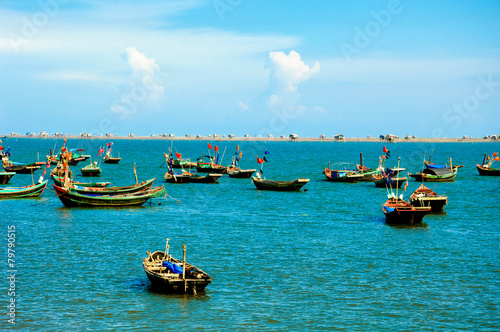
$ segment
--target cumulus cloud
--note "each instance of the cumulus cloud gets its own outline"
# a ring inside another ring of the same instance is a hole
[[[273,72],[272,74],[280,90],[285,93],[296,93],[298,85],[302,82],[308,80],[313,75],[319,72],[320,68],[319,62],[316,62],[312,68],[305,64],[301,59],[300,54],[292,50],[287,56],[284,52],[270,52],[269,57],[272,63],[273,68]]]
[[[311,67],[303,62],[299,53],[292,50],[288,55],[283,52],[276,51],[269,53],[272,71],[270,80],[271,92],[267,100],[268,107],[274,112],[285,113],[293,117],[307,110],[303,105],[298,105],[300,95],[298,91],[299,84],[308,80],[315,74],[319,72],[320,68],[319,62],[317,62]]]
[[[163,96],[164,89],[158,76],[159,67],[154,58],[149,58],[145,55],[137,50],[134,46],[126,47],[124,55],[128,62],[132,70],[132,75],[134,79],[134,84],[142,86],[147,90],[149,99],[154,101]]]

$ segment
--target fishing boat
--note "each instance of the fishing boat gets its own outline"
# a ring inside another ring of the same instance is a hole
[[[184,173],[180,173],[171,171],[167,171],[165,174],[164,179],[165,177],[166,182],[171,183],[189,183],[190,181],[190,175]]]
[[[101,176],[100,175],[102,170],[101,169],[97,164],[97,162],[90,163],[90,164],[81,169],[82,176],[91,177]]]
[[[111,164],[118,164],[121,159],[120,157],[112,157],[111,153],[109,150],[103,158],[104,163]]]
[[[6,172],[11,172],[23,174],[30,174],[42,167],[40,166],[46,163],[42,162],[41,163],[37,162],[28,164],[23,164],[19,163],[11,162],[8,157],[4,156],[3,158],[2,156],[2,163],[4,168]]]
[[[158,187],[154,187],[150,189],[128,194],[112,195],[104,195],[82,194],[75,191],[71,188],[60,187],[54,184],[53,186],[58,197],[65,206],[70,207],[120,207],[141,206],[150,199],[160,197],[166,194],[164,186]]]
[[[143,261],[143,268],[154,289],[169,293],[185,293],[189,292],[193,294],[202,291],[211,283],[212,279],[208,274],[190,263],[186,262],[186,245],[183,246],[183,259],[181,260],[172,257],[169,253],[168,238],[165,251],[156,251],[152,253],[147,250],[147,256]]]
[[[489,176],[500,176],[500,169],[498,168],[493,168],[492,165],[494,162],[500,160],[500,157],[498,157],[498,153],[493,153],[494,158],[490,158],[486,153],[483,159],[482,165],[476,164],[477,169],[480,175]],[[489,161],[490,162],[486,163],[487,159],[487,157]]]
[[[416,224],[421,223],[425,215],[431,211],[431,207],[415,207],[410,204],[402,199],[402,197],[398,197],[391,192],[388,196],[388,200],[384,203],[382,209],[384,214],[386,218],[386,222],[392,224],[408,224],[412,225]]]
[[[137,184],[125,186],[120,186],[98,187],[87,187],[76,185],[71,181],[68,187],[73,191],[81,194],[96,195],[115,195],[128,194],[142,191],[147,190],[151,188],[155,180],[155,178],[148,180]]]
[[[0,187],[0,198],[19,198],[36,197],[42,194],[46,187],[49,180],[42,181],[35,184],[22,187]]]
[[[67,157],[67,161],[68,165],[72,166],[76,166],[79,162],[87,160],[90,156],[86,155],[81,155],[83,154],[79,153],[85,151],[82,149],[68,149],[70,154],[68,159]],[[52,153],[52,149],[51,148],[48,156],[47,154],[47,157],[50,161],[51,165],[57,165],[61,159],[61,153],[55,154]]]
[[[423,184],[421,184],[420,187],[415,190],[411,195],[409,201],[410,204],[415,207],[431,207],[431,212],[442,212],[444,209],[444,207],[447,203],[447,195],[440,195],[435,192],[427,187]]]
[[[69,184],[72,185],[83,187],[106,187],[108,186],[112,183],[108,181],[96,182],[80,182],[72,180],[70,180]],[[51,176],[55,184],[62,187],[64,182],[64,178],[53,174],[51,174]]]
[[[227,169],[227,174],[232,178],[249,178],[251,177],[254,172],[255,174],[256,169],[242,169],[235,167],[231,167]]]
[[[402,185],[407,181],[407,177],[395,177],[388,175],[385,173],[381,173],[377,174],[374,174],[372,177],[376,187],[389,188],[401,188]]]
[[[226,167],[221,165],[214,162],[214,157],[207,156],[203,156],[199,158],[196,164],[196,168],[197,172],[208,173],[226,174],[227,173],[227,169]],[[209,161],[210,162],[205,162],[203,161],[206,157]]]
[[[448,168],[424,168],[421,172],[412,174],[408,173],[409,176],[413,178],[418,182],[453,182],[458,172],[458,168],[453,170]]]
[[[213,184],[218,183],[218,181],[222,176],[222,174],[215,173],[211,173],[203,175],[200,175],[195,173],[189,176],[189,182],[196,183],[204,183]]]
[[[0,172],[0,184],[7,184],[12,177],[17,173],[13,172]]]
[[[360,181],[364,175],[349,167],[349,165],[353,164],[343,163],[338,163],[333,165],[339,165],[335,169],[331,169],[330,166],[326,167],[323,171],[328,181],[337,182],[347,182],[352,183]]]
[[[356,170],[358,174],[363,175],[360,177],[358,177],[357,181],[368,182],[374,181],[373,180],[373,176],[376,175],[380,174],[382,169],[379,164],[379,168],[375,169],[369,168],[368,167],[364,166],[362,153],[360,153],[360,164],[356,164]]]
[[[252,178],[254,184],[258,190],[284,191],[300,191],[302,187],[308,183],[311,179],[306,179],[300,178],[295,180],[289,181],[283,181],[269,180],[263,179],[259,176],[259,172],[258,175],[253,177]]]

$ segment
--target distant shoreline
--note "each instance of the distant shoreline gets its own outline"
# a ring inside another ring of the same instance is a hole
[[[191,137],[179,136],[169,137],[157,136],[153,137],[149,136],[90,136],[69,136],[63,135],[57,136],[53,135],[43,136],[37,135],[33,136],[25,135],[5,135],[0,137],[4,139],[20,138],[43,139],[77,139],[100,140],[154,140],[177,141],[222,141],[226,142],[233,141],[241,141],[278,142],[334,142],[338,143],[349,142],[368,142],[391,143],[399,143],[403,142],[408,143],[463,143],[496,142],[500,142],[499,140],[488,138],[407,138],[400,138],[393,140],[380,139],[379,137],[346,137],[340,140],[332,137],[318,138],[320,137],[300,137],[296,139],[276,137],[209,137],[205,136],[201,137]]]

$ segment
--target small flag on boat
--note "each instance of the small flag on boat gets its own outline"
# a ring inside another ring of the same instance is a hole
[[[264,153],[264,155],[269,155],[270,153],[271,152],[267,151],[267,148]]]
[[[499,154],[496,152],[491,155],[494,157],[498,155]]]
[[[405,192],[408,185],[408,182],[405,182],[404,190]]]
[[[486,160],[490,160],[490,156],[488,155]]]
[[[213,148],[211,144],[209,142],[208,144],[208,149],[212,149]]]
[[[176,154],[177,159],[181,159],[182,155],[181,154],[176,152],[175,154]]]
[[[263,159],[265,162],[269,162],[268,161],[264,155]]]
[[[166,153],[164,151],[164,154],[166,162],[168,161],[168,157]]]
[[[383,151],[386,155],[386,158],[384,159],[388,159],[390,156],[390,152],[384,145],[383,147]]]
[[[0,151],[3,151],[4,150],[3,146],[0,145]]]
[[[218,146],[214,146],[214,151],[217,152],[218,152],[219,148]]]
[[[240,159],[242,156],[242,152],[240,152],[239,157]]]
[[[264,162],[264,160],[259,158],[258,156],[257,159],[257,163],[260,164]]]
[[[499,161],[500,159],[500,157],[498,156],[494,158],[495,161]]]
[[[236,151],[239,151],[239,145],[237,145]]]
[[[263,174],[264,173],[262,169],[258,172],[261,174]]]

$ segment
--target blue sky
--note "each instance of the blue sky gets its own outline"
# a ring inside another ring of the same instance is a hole
[[[111,133],[145,135],[166,133],[183,134],[289,135],[312,136],[341,134],[360,137],[390,133],[402,136],[409,134],[421,137],[442,137],[481,136],[500,132],[500,1],[308,1],[190,0],[138,1],[81,1],[61,0],[13,1],[0,1],[0,134],[19,132]]]

